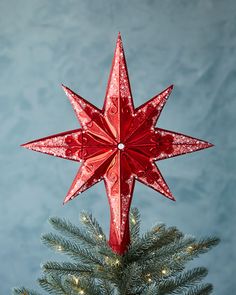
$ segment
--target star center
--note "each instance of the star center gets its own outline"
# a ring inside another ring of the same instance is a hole
[[[125,147],[125,145],[124,144],[120,142],[117,146],[119,150],[123,150]]]

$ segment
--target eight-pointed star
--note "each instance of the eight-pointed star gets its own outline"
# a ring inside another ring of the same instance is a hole
[[[116,253],[123,254],[126,250],[130,242],[129,225],[129,213],[135,179],[152,188],[173,201],[175,199],[155,163],[156,161],[192,152],[213,146],[209,143],[186,135],[154,127],[173,87],[171,86],[142,105],[135,109],[133,103],[127,68],[121,38],[119,33],[110,74],[103,109],[99,109],[66,87],[63,88],[73,107],[81,127],[82,128],[54,135],[27,143],[22,146],[32,150],[67,159],[82,162],[77,174],[67,194],[64,202],[69,201],[99,181],[104,180],[110,207],[110,216],[111,220],[109,244]]]

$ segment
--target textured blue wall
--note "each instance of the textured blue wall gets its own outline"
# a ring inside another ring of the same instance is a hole
[[[222,238],[221,246],[198,260],[198,264],[208,266],[210,273],[207,280],[215,284],[215,294],[234,294],[235,282],[233,269],[235,257],[235,182],[235,133],[236,89],[235,85],[236,71],[236,2],[215,0],[143,1],[50,0],[0,0],[0,6],[0,149],[1,189],[0,229],[0,294],[9,294],[12,286],[25,285],[33,288],[35,279],[40,275],[39,263],[55,256],[40,243],[40,234],[49,230],[47,220],[49,216],[66,217],[77,223],[80,210],[90,210],[108,231],[108,207],[103,183],[97,185],[66,206],[61,206],[64,196],[78,168],[76,163],[55,158],[21,149],[19,145],[26,141],[78,127],[73,111],[60,86],[61,81],[98,106],[102,105],[117,33],[121,31],[124,43],[135,104],[139,105],[172,83],[176,85],[159,122],[160,127],[174,130],[214,142],[215,148],[161,162],[159,166],[177,199],[175,204],[147,187],[140,185],[136,186],[133,202],[141,211],[143,218],[143,231],[157,221],[177,226],[185,232],[200,236],[215,234]]]

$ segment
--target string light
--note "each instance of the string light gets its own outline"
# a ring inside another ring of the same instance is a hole
[[[167,274],[167,270],[166,269],[162,269],[161,273],[164,275],[166,275]]]
[[[176,260],[177,260],[177,261],[181,259],[181,258],[178,254],[177,256],[173,258]]]
[[[108,256],[105,257],[105,261],[108,265],[110,260]]]
[[[76,285],[80,284],[79,283],[79,278],[75,276],[72,276],[73,279]]]
[[[82,294],[81,295],[85,294],[85,291],[77,285],[79,285],[79,278],[74,275],[69,275],[72,279],[74,282],[74,283],[77,287],[78,294]]]
[[[107,256],[106,255],[105,260],[106,264],[108,264],[112,266],[119,266],[121,263],[119,259],[117,258],[114,260]]]
[[[87,218],[84,214],[81,218],[83,222],[87,222]]]
[[[150,283],[152,282],[151,275],[149,272],[148,274],[146,274],[147,281]]]
[[[187,252],[191,252],[190,253],[193,251],[194,247],[192,246],[188,246],[187,248]]]
[[[120,260],[118,259],[116,259],[114,264],[117,266],[121,265],[120,264]]]
[[[62,252],[63,248],[61,245],[57,245],[56,248],[56,250],[60,252],[61,250]]]
[[[136,222],[135,218],[132,218],[131,221],[133,224],[136,224]]]
[[[103,239],[103,235],[101,234],[99,234],[98,237],[99,239]]]

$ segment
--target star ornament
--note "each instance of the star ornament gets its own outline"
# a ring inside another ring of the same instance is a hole
[[[81,128],[54,135],[26,143],[23,147],[36,151],[74,161],[82,163],[65,198],[64,204],[101,180],[104,181],[110,207],[110,233],[109,244],[113,251],[121,255],[126,251],[130,243],[129,220],[129,213],[134,186],[136,180],[152,188],[171,200],[175,200],[169,188],[155,163],[157,161],[211,147],[210,143],[178,133],[154,127],[173,88],[172,85],[137,108],[134,107],[126,62],[120,34],[119,33],[117,41],[110,74],[107,87],[103,109],[99,109],[65,86],[62,86],[72,105]]]

